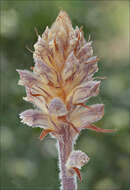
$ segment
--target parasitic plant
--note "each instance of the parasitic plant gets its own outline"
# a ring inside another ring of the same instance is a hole
[[[93,76],[98,70],[97,64],[98,60],[97,56],[93,56],[92,41],[86,41],[83,34],[82,28],[73,28],[70,20],[66,12],[61,11],[50,29],[47,26],[41,37],[38,34],[38,41],[35,43],[34,48],[33,56],[35,64],[32,72],[27,70],[17,70],[20,75],[19,85],[25,85],[27,97],[23,99],[30,102],[36,106],[36,109],[29,109],[21,113],[20,116],[22,122],[32,127],[39,127],[43,129],[40,135],[41,141],[48,133],[56,138],[59,158],[61,189],[66,190],[73,190],[77,189],[76,177],[75,173],[81,179],[80,168],[89,161],[89,157],[86,154],[79,150],[75,151],[73,147],[76,139],[78,136],[81,130],[86,129],[92,130],[98,132],[112,132],[112,129],[102,129],[97,127],[93,123],[101,119],[104,114],[104,104],[97,104],[89,106],[86,105],[87,100],[92,97],[99,94],[100,81],[95,80]]]

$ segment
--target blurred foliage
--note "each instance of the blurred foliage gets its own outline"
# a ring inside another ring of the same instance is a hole
[[[129,107],[128,91],[129,65],[129,45],[128,40],[129,30],[128,26],[129,18],[129,5],[128,1],[29,1],[25,0],[21,1],[1,1],[1,21],[0,25],[1,49],[0,55],[1,61],[1,84],[0,88],[1,92],[1,111],[0,115],[1,125],[1,167],[0,172],[1,176],[1,180],[0,184],[1,190],[25,190],[29,189],[46,190],[55,190],[59,189],[58,169],[57,158],[56,141],[49,136],[41,142],[39,140],[40,129],[32,129],[22,124],[19,119],[18,114],[27,108],[33,106],[21,99],[25,94],[24,88],[17,85],[18,77],[15,69],[29,69],[33,64],[32,54],[26,50],[25,46],[28,45],[32,50],[37,38],[34,29],[35,26],[41,35],[46,26],[51,26],[61,8],[67,11],[72,20],[73,26],[83,26],[84,33],[87,40],[90,33],[91,38],[94,42],[94,54],[100,56],[99,67],[99,72],[95,75],[100,76],[106,76],[107,80],[102,80],[101,91],[99,96],[90,100],[89,103],[105,103],[105,113],[104,118],[96,125],[105,128],[119,129],[115,134],[98,134],[88,130],[84,130],[79,137],[75,146],[76,149],[80,149],[88,154],[91,159],[88,165],[82,169],[83,182],[78,184],[78,189],[83,190],[128,190],[130,177],[128,172],[129,170],[129,129],[128,131],[129,117],[128,113]]]

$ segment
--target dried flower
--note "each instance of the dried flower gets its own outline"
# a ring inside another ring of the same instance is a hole
[[[73,176],[69,176],[66,171],[73,167],[78,176],[80,177],[78,169],[87,162],[88,157],[80,151],[73,151],[73,144],[76,137],[82,129],[89,129],[98,132],[112,132],[112,130],[101,129],[91,124],[103,118],[104,112],[104,104],[97,104],[90,106],[86,106],[86,101],[93,96],[97,96],[99,92],[100,81],[94,80],[93,74],[98,71],[97,63],[99,59],[95,56],[93,54],[92,42],[84,40],[84,35],[82,29],[77,27],[74,29],[66,12],[62,11],[61,10],[56,20],[53,24],[50,29],[47,27],[41,37],[38,35],[38,41],[35,43],[33,56],[35,64],[33,68],[33,72],[25,70],[17,70],[20,75],[20,79],[19,84],[25,86],[27,95],[28,96],[23,99],[30,102],[36,106],[36,109],[29,109],[20,114],[23,123],[33,127],[39,127],[43,129],[39,139],[43,139],[46,134],[50,133],[58,140],[59,146],[59,152],[62,183],[62,188],[65,189],[69,188],[74,189],[76,188],[75,182],[73,182]],[[79,156],[84,157],[85,161],[83,162],[82,158],[78,159]]]

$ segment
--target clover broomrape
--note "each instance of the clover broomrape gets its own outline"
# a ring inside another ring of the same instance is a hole
[[[75,141],[81,130],[88,129],[98,132],[112,132],[112,129],[101,129],[92,124],[102,118],[104,113],[104,104],[97,104],[89,106],[85,105],[86,101],[93,96],[97,96],[99,92],[100,81],[96,81],[93,77],[94,73],[98,71],[98,65],[97,67],[98,57],[93,56],[92,41],[85,41],[82,29],[77,27],[74,29],[66,12],[62,11],[61,10],[56,20],[53,24],[50,29],[47,26],[41,37],[38,35],[38,40],[34,46],[35,52],[34,50],[33,56],[35,64],[33,68],[33,72],[25,70],[17,70],[20,75],[19,85],[24,85],[26,89],[27,97],[24,97],[24,100],[31,102],[38,108],[36,109],[29,109],[20,114],[23,123],[33,127],[39,127],[43,129],[40,135],[41,140],[49,133],[57,139],[60,169],[61,189],[66,190],[73,190],[77,189],[76,177],[75,173],[81,181],[80,168],[89,161],[89,157],[81,151],[74,151],[73,146]]]

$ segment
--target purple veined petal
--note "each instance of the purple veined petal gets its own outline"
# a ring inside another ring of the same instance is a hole
[[[76,45],[75,48],[76,55],[77,55],[80,49],[85,45],[86,41],[83,34],[82,30],[81,30],[77,25],[74,31],[75,33],[75,39],[77,39],[75,45]]]
[[[84,67],[82,71],[83,72],[82,76],[82,80],[80,81],[81,83],[87,81],[88,81],[89,78],[93,78],[92,77],[98,70],[98,68],[97,63],[90,63],[88,64],[84,64]]]
[[[73,111],[70,115],[70,122],[71,122],[77,127],[81,129],[90,124],[96,122],[102,118],[104,114],[104,105],[102,104],[96,104],[92,106],[88,106],[91,108],[89,109],[79,107]]]
[[[90,78],[85,79],[86,81],[86,83],[84,83],[84,80],[82,84],[73,89],[70,93],[70,95],[69,93],[66,100],[67,104],[69,104],[72,108],[72,104],[73,105],[86,102],[90,97],[98,95],[99,89],[100,81],[92,81],[92,78],[88,79]]]
[[[68,47],[66,49],[66,54],[68,57],[70,53],[74,51],[76,51],[74,52],[78,51],[76,47],[75,49],[75,47],[78,41],[78,39],[76,35],[76,33],[74,29],[72,29],[69,34],[68,41],[67,40],[68,44]],[[81,34],[80,30],[79,33]],[[80,50],[80,47],[79,48]]]
[[[87,42],[79,51],[77,55],[77,56],[79,59],[81,63],[85,61],[85,60],[93,55],[93,51],[92,46],[91,47],[92,42]]]
[[[43,111],[42,112],[47,114],[48,112],[46,105],[46,103],[44,97],[42,96],[35,97],[30,94],[30,89],[26,87],[26,91],[27,97],[23,97],[24,100],[33,104],[39,109]]]
[[[44,114],[38,110],[29,109],[25,111],[20,114],[20,118],[21,118],[23,123],[29,125],[27,126],[38,127],[43,128],[47,129],[45,128],[50,128],[50,124],[48,115],[46,114]]]
[[[92,80],[92,77],[95,73],[96,72],[98,71],[98,67],[96,63],[91,63],[93,64],[80,64],[74,76],[72,74],[73,78],[71,84],[69,80],[68,83],[65,87],[64,87],[68,95],[67,99],[69,99],[70,94],[69,94],[72,90],[73,89],[77,86],[89,81]]]
[[[92,75],[90,76],[92,76],[98,71],[98,67],[96,63],[92,63],[94,64],[89,65],[91,64],[88,64],[87,73],[88,71],[88,76]]]
[[[76,104],[86,102],[89,98],[93,96],[97,96],[99,92],[99,89],[100,81],[88,81],[88,82],[84,84],[79,86],[75,89],[74,88],[73,99],[73,104]]]
[[[45,53],[51,55],[51,51],[47,42],[47,41],[42,38],[43,37],[38,36],[38,41],[34,44],[34,48],[37,53],[43,54],[44,51],[44,53],[47,52]],[[34,54],[34,60],[35,58],[35,52]]]
[[[43,62],[51,67],[52,67],[51,60],[52,56],[52,52],[50,48],[49,49],[49,45],[48,42],[39,36],[38,37],[38,41],[34,44],[34,48],[35,50],[33,54],[34,61],[37,59],[39,59],[43,61]]]
[[[87,64],[91,64],[96,63],[99,61],[99,58],[96,56],[94,56],[89,58],[83,63]]]
[[[22,85],[29,87],[32,87],[32,85],[36,85],[37,87],[37,85],[43,83],[39,80],[38,76],[37,76],[33,73],[27,70],[17,70],[18,74],[19,72],[20,78],[19,83],[17,84]]]
[[[34,73],[35,73],[39,75],[40,75],[40,76],[43,80],[44,81],[46,82],[44,83],[49,83],[49,81],[50,81],[55,84],[57,84],[57,76],[55,71],[46,64],[43,62],[44,61],[37,58],[34,59],[35,61]]]
[[[57,98],[53,98],[50,102],[48,107],[49,113],[57,116],[63,116],[67,114],[67,111],[66,106],[62,100],[60,98],[56,97]]]
[[[19,86],[20,85],[24,85],[24,86],[29,88],[30,89],[30,93],[32,93],[32,95],[34,91],[34,95],[35,97],[35,94],[38,94],[38,96],[43,96],[44,98],[51,97],[50,93],[49,95],[50,90],[48,86],[49,85],[44,84],[44,83],[40,77],[38,78],[39,77],[35,74],[29,71],[25,70],[16,70],[19,72],[20,76]]]
[[[85,64],[86,63],[80,65],[80,67],[78,77],[80,80],[79,79],[79,84],[86,82],[91,79],[94,74],[98,71],[98,68],[97,63],[91,63]]]
[[[68,79],[77,69],[79,63],[73,52],[71,52],[66,61],[64,65],[64,70],[63,68],[62,76],[64,80]]]

